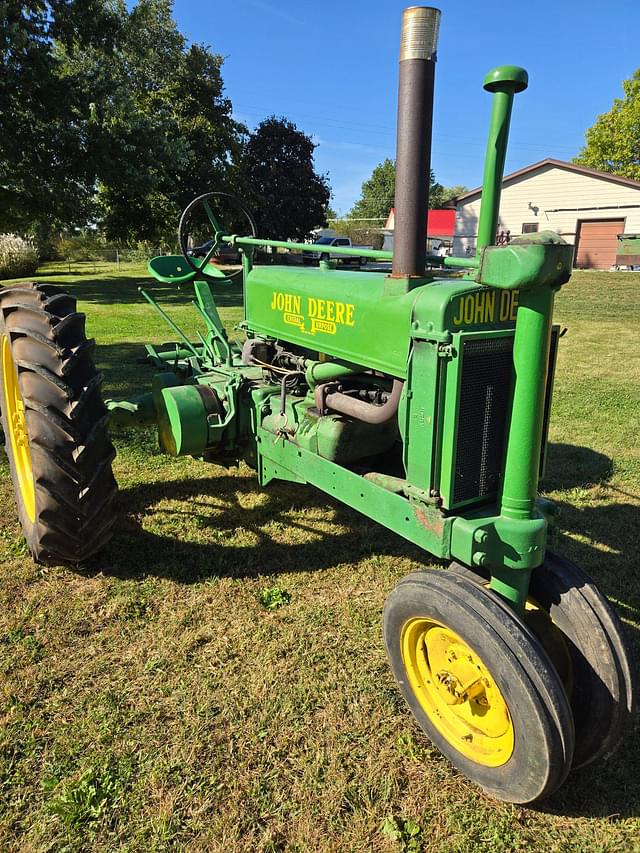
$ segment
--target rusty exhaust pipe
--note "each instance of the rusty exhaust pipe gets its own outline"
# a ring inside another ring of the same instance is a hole
[[[327,394],[324,400],[324,405],[331,410],[351,417],[357,420],[371,424],[382,424],[387,422],[397,414],[404,382],[394,378],[391,392],[383,405],[376,405],[359,400],[340,392],[334,392]],[[322,398],[322,386],[317,386],[316,391],[316,406]]]
[[[422,277],[425,273],[426,239],[425,234],[428,207],[436,51],[441,11],[433,7],[416,6],[405,9],[403,13],[400,50],[397,128],[394,241],[392,277]]]

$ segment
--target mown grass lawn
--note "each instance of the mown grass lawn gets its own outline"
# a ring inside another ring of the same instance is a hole
[[[430,562],[429,557],[383,529],[310,488],[280,484],[259,491],[253,472],[161,456],[151,432],[117,434],[121,518],[110,548],[81,571],[36,567],[24,553],[4,456],[0,466],[0,850],[5,851],[335,851],[640,851],[640,746],[636,732],[609,762],[577,771],[554,797],[534,809],[495,803],[458,775],[417,729],[394,686],[382,644],[380,619],[384,598],[401,576]],[[640,274],[576,273],[558,298],[556,318],[570,330],[561,340],[546,489],[563,509],[554,548],[584,565],[614,602],[627,627],[636,655],[640,645],[640,577],[638,571],[640,515]],[[144,267],[71,276],[53,267],[40,278],[69,287],[88,316],[88,332],[99,340],[98,360],[106,376],[105,394],[115,396],[144,388],[153,370],[137,363],[146,341],[162,342],[172,335],[137,292]],[[193,328],[189,292],[156,287],[172,317]],[[241,292],[222,290],[221,315],[230,328],[241,316]]]

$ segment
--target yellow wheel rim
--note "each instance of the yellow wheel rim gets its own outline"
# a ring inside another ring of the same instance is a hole
[[[401,652],[409,684],[425,713],[438,732],[460,753],[476,763],[490,767],[497,767],[506,763],[512,755],[514,747],[514,727],[506,702],[493,677],[477,653],[451,629],[433,620],[422,618],[408,620],[403,628],[401,638]]]
[[[27,516],[32,523],[35,519],[35,492],[32,463],[25,414],[25,408],[20,389],[17,370],[12,356],[10,340],[7,336],[2,336],[1,351],[4,403],[9,442],[11,446],[17,480],[16,486],[20,494]]]

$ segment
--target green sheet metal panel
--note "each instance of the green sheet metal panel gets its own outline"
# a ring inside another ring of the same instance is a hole
[[[405,378],[410,340],[412,306],[415,299],[415,291],[392,296],[384,295],[385,275],[378,273],[354,273],[340,270],[322,271],[314,269],[278,267],[255,267],[248,276],[245,288],[245,313],[247,329],[257,334],[269,336],[357,364],[361,364],[399,378]]]
[[[324,271],[273,266],[254,268],[248,275],[245,288],[245,328],[254,334],[271,337],[324,353],[331,357],[370,368],[406,380],[411,338],[447,342],[453,332],[514,325],[518,291],[497,292],[463,279],[433,280],[404,292],[384,273],[367,272],[357,273],[340,270]]]

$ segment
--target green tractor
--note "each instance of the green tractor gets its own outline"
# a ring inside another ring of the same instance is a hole
[[[182,255],[152,258],[148,269],[162,283],[194,286],[195,308],[209,331],[191,341],[144,291],[175,332],[177,341],[166,349],[146,348],[157,369],[149,390],[134,399],[103,403],[84,323],[71,297],[47,285],[19,284],[0,290],[3,424],[21,523],[34,560],[79,563],[103,547],[114,529],[116,485],[110,468],[114,453],[106,425],[155,423],[164,452],[212,460],[245,459],[265,487],[274,479],[313,485],[449,564],[449,570],[425,570],[408,575],[390,592],[384,608],[384,638],[395,680],[421,728],[458,769],[495,798],[525,804],[553,793],[573,769],[610,756],[625,734],[635,713],[632,669],[620,622],[603,595],[581,569],[546,549],[555,506],[536,495],[544,465],[558,333],[551,320],[555,292],[570,278],[573,248],[552,232],[542,232],[495,245],[500,195],[513,96],[527,87],[527,72],[513,65],[494,68],[483,82],[493,101],[476,254],[465,258],[425,256],[424,225],[427,214],[433,92],[439,10],[416,6],[404,12],[400,55],[395,244],[392,252],[337,247],[335,254],[392,262],[390,271],[349,272],[326,260],[318,267],[253,264],[258,246],[304,251],[307,245],[258,238],[251,214],[239,201],[232,227],[221,220],[220,205],[231,200],[218,193],[203,194],[186,208],[178,228]],[[230,340],[219,318],[214,294],[231,280],[211,262],[218,248],[229,246],[241,252],[244,289],[243,345]],[[200,258],[190,251],[201,221],[207,221],[211,238]]]

